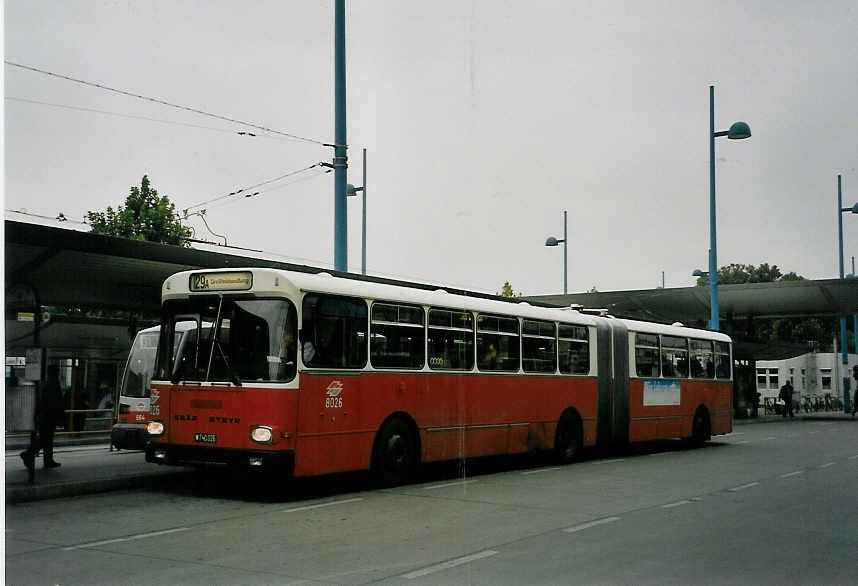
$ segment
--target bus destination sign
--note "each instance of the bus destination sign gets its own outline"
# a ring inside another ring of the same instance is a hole
[[[217,273],[195,273],[190,276],[190,290],[194,292],[209,291],[240,291],[252,289],[252,272],[219,272]]]

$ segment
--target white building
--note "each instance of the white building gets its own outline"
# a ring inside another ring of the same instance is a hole
[[[757,373],[757,391],[760,395],[761,406],[767,398],[772,402],[777,400],[780,388],[787,380],[791,381],[794,388],[793,400],[800,403],[817,398],[824,399],[826,395],[834,399],[843,399],[843,376],[850,377],[850,394],[854,393],[856,381],[852,377],[853,368],[858,364],[858,354],[848,354],[848,367],[844,374],[840,353],[808,353],[796,357],[782,360],[756,361]]]

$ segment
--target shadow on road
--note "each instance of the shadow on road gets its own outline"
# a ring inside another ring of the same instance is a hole
[[[204,498],[229,499],[248,501],[288,503],[379,489],[372,474],[367,471],[337,474],[306,478],[291,478],[285,475],[250,469],[238,469],[213,465],[199,468],[191,474],[167,481],[154,480],[151,491]],[[558,465],[550,452],[539,452],[510,456],[500,456],[455,460],[423,465],[416,483],[429,483],[470,478],[517,470],[525,470]],[[658,453],[716,449],[730,444],[714,441],[696,447],[683,440],[658,440],[611,448],[591,448],[584,451],[577,462],[585,462],[609,458],[628,458]]]

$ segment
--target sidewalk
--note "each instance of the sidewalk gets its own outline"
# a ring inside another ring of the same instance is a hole
[[[44,469],[42,456],[36,458],[35,484],[28,484],[28,472],[19,456],[20,450],[5,450],[5,481],[6,503],[15,503],[150,486],[155,483],[168,481],[172,477],[176,480],[192,473],[192,468],[160,466],[146,462],[143,451],[109,451],[109,444],[55,447],[54,458],[63,465],[54,469]]]
[[[807,421],[845,421],[849,420],[858,422],[858,415],[854,418],[840,411],[820,411],[822,412],[804,413],[796,413],[793,419]],[[763,414],[762,409],[757,418],[741,418],[743,419],[734,418],[733,422],[734,426],[739,425],[774,422],[787,420],[789,417],[785,418],[781,415],[777,414]]]

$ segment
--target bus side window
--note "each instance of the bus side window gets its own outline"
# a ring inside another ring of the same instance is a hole
[[[635,333],[635,352],[636,374],[640,377],[659,377],[659,341],[657,335],[649,334]]]
[[[478,366],[481,371],[499,371],[514,372],[518,370],[520,360],[519,323],[517,318],[513,318],[497,316],[479,315],[477,322],[477,354],[479,358]]]
[[[363,368],[367,362],[367,337],[368,313],[366,303],[363,299],[330,295],[308,294],[303,300],[302,347],[302,352],[305,365],[314,368]]]

